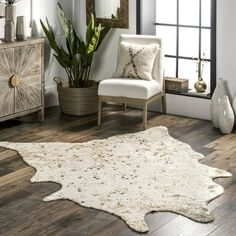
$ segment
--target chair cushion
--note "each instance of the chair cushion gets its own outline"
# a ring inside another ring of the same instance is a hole
[[[123,97],[139,99],[148,99],[160,92],[162,89],[160,85],[157,81],[153,80],[149,81],[144,80],[130,79],[116,78],[112,78],[110,79],[106,79],[101,82],[100,82],[98,90],[98,95],[107,96]]]
[[[119,51],[117,61],[117,67],[115,72],[112,77],[121,78],[133,78],[138,79],[151,80],[152,78],[152,73],[154,62],[156,57],[159,52],[159,45],[157,44],[138,44],[127,42],[121,42],[119,47]]]

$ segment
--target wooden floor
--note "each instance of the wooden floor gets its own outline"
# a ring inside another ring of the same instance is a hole
[[[124,222],[117,217],[107,213],[92,209],[84,208],[72,202],[65,200],[50,202],[42,202],[43,198],[60,189],[60,185],[53,183],[32,183],[28,182],[34,173],[34,169],[26,165],[16,152],[0,148],[0,235],[32,236],[39,235],[50,235],[77,236],[91,235],[108,236],[113,235],[126,236],[139,235],[130,230]],[[151,214],[145,217],[151,231],[146,235],[159,236],[192,235],[231,236],[236,235],[236,132],[230,135],[222,136],[218,130],[213,128],[211,122],[181,117],[153,113],[149,113],[149,127],[162,125],[168,127],[170,134],[175,138],[191,145],[197,151],[207,156],[202,162],[208,165],[224,169],[232,173],[234,177],[227,179],[219,179],[215,181],[225,187],[225,193],[209,204],[209,209],[214,213],[216,218],[214,222],[207,224],[197,223],[182,216],[166,212]],[[57,107],[46,110],[46,119],[43,124],[37,123],[36,116],[29,116],[16,121],[9,121],[0,123],[0,141],[29,142],[59,141],[72,142],[80,142],[108,137],[113,135],[139,131],[142,127],[142,112],[138,110],[128,110],[124,112],[117,107],[107,108],[105,112],[102,126],[96,126],[96,115],[79,118],[60,114]]]

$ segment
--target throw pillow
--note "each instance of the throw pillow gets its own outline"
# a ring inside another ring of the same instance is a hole
[[[159,45],[157,44],[151,44],[143,45],[125,42],[121,42],[119,50],[119,56],[117,62],[117,66],[116,71],[113,75],[113,77],[118,78],[131,78],[147,80],[151,80],[152,78],[152,70],[155,59],[159,50]]]

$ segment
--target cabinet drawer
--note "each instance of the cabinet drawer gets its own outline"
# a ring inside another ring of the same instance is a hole
[[[34,44],[16,47],[12,48],[8,48],[0,50],[0,117],[1,117],[21,112],[32,109],[38,107],[42,105],[42,49],[42,44],[38,43],[39,44]]]

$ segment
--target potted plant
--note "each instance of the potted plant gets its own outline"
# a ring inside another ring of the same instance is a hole
[[[102,27],[101,24],[96,25],[96,23],[93,14],[91,14],[87,28],[86,35],[86,40],[85,42],[78,37],[70,20],[66,18],[63,10],[60,4],[58,2],[58,15],[65,35],[66,43],[66,50],[56,42],[55,36],[52,28],[47,19],[45,24],[40,20],[42,28],[49,42],[50,46],[54,50],[54,55],[58,62],[64,69],[67,75],[68,79],[66,82],[59,78],[58,77],[54,78],[57,84],[59,103],[63,113],[74,115],[87,115],[97,112],[97,101],[98,97],[97,92],[98,88],[98,84],[94,81],[89,80],[92,61],[94,54],[97,50],[110,29],[109,27]]]

